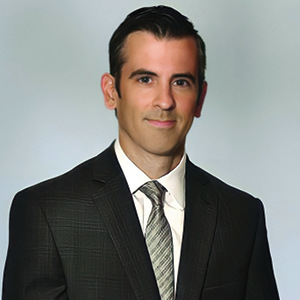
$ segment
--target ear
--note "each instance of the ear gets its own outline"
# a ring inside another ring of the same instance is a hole
[[[205,98],[207,91],[207,83],[205,80],[202,85],[201,93],[198,100],[196,107],[194,116],[198,118],[201,116],[201,113]]]
[[[107,108],[112,110],[116,108],[116,100],[117,94],[115,90],[115,79],[111,74],[107,73],[105,73],[101,78],[101,87],[104,98],[104,101],[105,105]]]

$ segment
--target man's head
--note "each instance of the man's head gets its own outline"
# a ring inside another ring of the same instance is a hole
[[[164,6],[156,6],[152,7],[145,7],[134,11],[127,16],[125,20],[121,23],[112,36],[109,45],[109,53],[110,71],[111,75],[115,77],[115,86],[121,98],[120,83],[120,79],[122,71],[122,67],[126,59],[124,52],[125,44],[130,34],[139,31],[143,31],[151,33],[158,39],[178,39],[187,37],[191,37],[195,39],[197,45],[198,51],[198,99],[201,92],[201,87],[205,77],[206,60],[205,45],[202,39],[194,28],[193,24],[188,19],[188,18],[172,8]]]
[[[106,73],[102,76],[101,85],[106,107],[117,112],[120,144],[127,156],[141,169],[152,178],[149,171],[154,165],[154,161],[160,161],[159,166],[164,169],[160,174],[165,174],[178,164],[184,152],[186,137],[195,117],[200,117],[202,108],[206,93],[207,85],[204,80],[205,58],[205,49],[204,44],[190,22],[178,12],[170,8],[160,6],[151,8],[143,8],[130,14],[114,33],[110,43],[110,54],[111,74]],[[153,178],[160,175],[154,172]]]

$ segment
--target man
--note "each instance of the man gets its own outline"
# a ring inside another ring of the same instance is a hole
[[[229,186],[192,164],[185,154],[185,140],[194,118],[200,116],[207,88],[204,78],[205,62],[205,45],[191,23],[178,12],[169,7],[159,6],[140,9],[130,14],[115,32],[110,41],[110,72],[103,75],[101,84],[107,108],[115,110],[119,126],[118,140],[102,153],[65,174],[27,189],[17,194],[11,207],[9,249],[6,263],[3,290],[3,300],[42,299],[110,299],[171,299],[204,300],[263,299],[274,300],[279,299],[273,272],[266,232],[263,208],[260,201],[245,193]]]

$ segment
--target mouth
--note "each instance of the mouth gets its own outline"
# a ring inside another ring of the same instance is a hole
[[[155,127],[164,128],[169,128],[173,127],[176,123],[176,121],[174,120],[162,120],[150,119],[146,119],[147,122],[151,125]]]

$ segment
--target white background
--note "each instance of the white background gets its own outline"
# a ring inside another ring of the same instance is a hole
[[[282,300],[299,300],[300,240],[300,189],[299,178],[300,162],[299,158],[300,104],[300,70],[300,2],[295,0],[254,0],[250,1],[228,0],[208,0],[198,1],[186,0],[182,1],[161,1],[178,9],[192,20],[207,45],[208,66],[207,77],[209,88],[201,119],[196,120],[188,138],[187,151],[192,161],[225,181],[262,199],[265,205],[269,238],[277,281]],[[9,207],[13,196],[18,190],[66,171],[82,161],[95,155],[108,146],[117,135],[117,123],[113,112],[105,109],[99,85],[101,75],[108,70],[108,41],[113,31],[127,14],[138,7],[160,4],[154,1],[118,0],[103,1],[99,0],[72,1],[1,0],[0,5],[0,226],[0,269],[3,269],[7,247]]]

